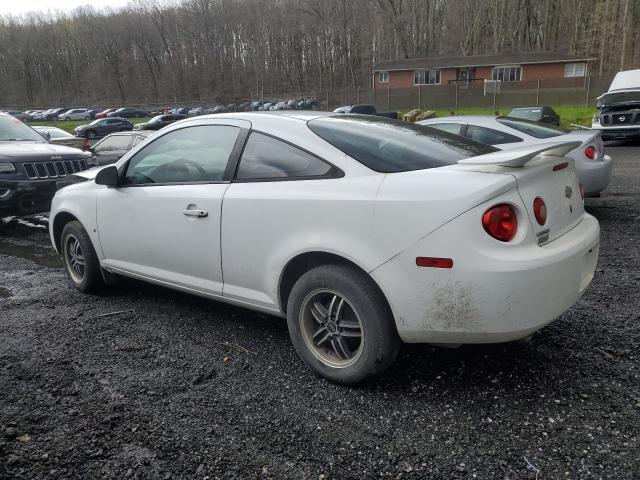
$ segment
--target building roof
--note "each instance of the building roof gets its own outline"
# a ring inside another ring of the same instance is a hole
[[[467,56],[457,57],[434,57],[401,59],[378,62],[374,67],[373,71],[378,71],[411,70],[425,68],[449,68],[489,66],[515,64],[558,63],[596,60],[593,58],[550,52],[531,52],[529,53],[516,53],[493,55]]]

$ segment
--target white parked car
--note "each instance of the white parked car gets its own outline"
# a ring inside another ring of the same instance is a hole
[[[77,120],[88,120],[91,118],[90,111],[85,108],[74,108],[76,109],[71,109],[63,113],[58,116],[58,120],[64,121]]]
[[[88,150],[89,146],[86,139],[81,137],[77,137],[59,128],[50,126],[43,126],[33,125],[32,128],[45,137],[50,143],[54,144],[67,146],[75,148],[84,149]]]
[[[573,160],[562,155],[576,147],[576,142],[555,142],[503,151],[434,129],[380,117],[304,112],[249,112],[195,117],[172,124],[130,151],[114,165],[75,174],[75,184],[57,191],[50,210],[50,240],[64,259],[71,282],[82,292],[98,291],[115,273],[287,318],[291,339],[300,356],[316,373],[339,383],[354,383],[380,373],[394,360],[401,341],[446,344],[502,342],[524,338],[551,322],[571,306],[591,282],[598,257],[600,228],[596,219],[585,212]]]
[[[598,130],[582,130],[568,131],[555,126],[509,117],[481,116],[453,116],[435,118],[421,121],[417,123],[460,135],[502,149],[507,149],[526,145],[546,143],[550,141],[572,141],[579,142],[576,148],[566,154],[574,159],[576,172],[583,186],[586,196],[598,196],[609,184],[612,166],[611,158],[604,154],[603,142]]]

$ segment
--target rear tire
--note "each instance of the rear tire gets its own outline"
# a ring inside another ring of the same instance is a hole
[[[75,288],[84,293],[95,293],[101,290],[104,286],[104,282],[99,262],[91,241],[86,231],[79,221],[71,221],[65,225],[62,231],[60,245],[67,273],[71,281]]]
[[[382,374],[395,359],[400,345],[392,314],[384,298],[372,279],[362,272],[353,267],[337,264],[329,264],[316,267],[303,274],[293,286],[288,300],[287,319],[290,336],[298,354],[316,374],[333,382],[343,384],[355,384]]]

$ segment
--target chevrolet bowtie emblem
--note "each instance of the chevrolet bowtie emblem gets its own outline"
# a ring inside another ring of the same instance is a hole
[[[573,191],[571,187],[570,186],[566,186],[565,189],[565,197],[567,198],[571,198]]]

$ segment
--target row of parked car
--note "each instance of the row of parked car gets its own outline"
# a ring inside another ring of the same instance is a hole
[[[43,121],[72,121],[111,117],[132,118],[143,118],[148,116],[147,112],[143,110],[131,107],[113,108],[108,109],[91,107],[73,108],[57,107],[46,110],[8,111],[4,112],[24,122]]]
[[[315,97],[301,97],[296,99],[276,101],[264,101],[264,100],[237,102],[212,106],[182,107],[162,108],[149,111],[133,107],[110,108],[88,107],[76,107],[72,108],[62,107],[57,107],[44,110],[33,110],[21,111],[13,110],[2,112],[12,116],[24,122],[45,121],[67,121],[90,120],[108,118],[144,118],[152,116],[171,114],[175,115],[194,116],[209,114],[250,111],[297,110],[317,110],[318,102]]]

